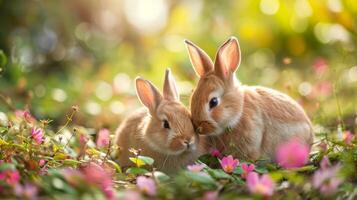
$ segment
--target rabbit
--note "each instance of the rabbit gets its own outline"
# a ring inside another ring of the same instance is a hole
[[[119,158],[119,162],[122,167],[128,167],[134,165],[128,158],[134,156],[128,152],[130,148],[141,149],[140,155],[148,156],[154,159],[154,167],[161,171],[169,173],[175,172],[182,167],[195,161],[203,152],[203,144],[199,146],[199,137],[194,130],[189,110],[179,101],[179,96],[175,81],[171,74],[170,69],[166,70],[163,92],[163,96],[151,82],[139,77],[136,78],[136,89],[137,95],[141,102],[145,107],[139,109],[127,117],[118,128],[116,132],[115,143],[120,147]]]
[[[262,158],[273,160],[277,146],[291,139],[296,138],[302,143],[311,147],[314,137],[311,123],[307,115],[301,106],[289,96],[275,90],[260,86],[250,86],[242,85],[236,78],[235,73],[241,61],[241,53],[238,41],[235,37],[231,37],[221,45],[216,55],[214,64],[204,51],[190,41],[186,40],[185,41],[191,63],[196,73],[200,78],[198,83],[192,94],[190,104],[193,123],[196,131],[201,135],[205,135],[208,143],[222,152],[226,154],[232,154],[239,158],[249,160],[255,160]]]

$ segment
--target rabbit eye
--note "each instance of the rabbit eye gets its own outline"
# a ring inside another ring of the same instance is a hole
[[[164,120],[163,123],[164,128],[169,129],[170,129],[170,126],[168,121],[166,120]]]
[[[209,102],[209,108],[211,109],[217,106],[218,104],[218,98],[217,97],[213,97]]]

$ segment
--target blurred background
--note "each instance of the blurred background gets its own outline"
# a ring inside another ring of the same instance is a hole
[[[188,105],[190,94],[198,79],[195,74],[189,61],[183,40],[188,39],[200,46],[213,58],[218,46],[230,36],[235,36],[239,39],[242,52],[242,63],[237,74],[242,83],[252,85],[262,85],[280,90],[290,95],[302,104],[316,125],[322,124],[329,129],[341,123],[350,129],[355,129],[357,122],[357,2],[353,0],[233,0],[229,1],[187,0],[79,0],[72,1],[36,0],[0,0],[0,98],[0,111],[6,112],[12,109],[28,109],[39,119],[53,119],[52,125],[63,124],[72,105],[79,105],[80,111],[74,120],[78,124],[94,128],[107,127],[114,130],[122,118],[141,106],[135,95],[133,81],[136,76],[140,75],[154,82],[158,87],[162,89],[165,68],[170,66],[178,83],[183,102]],[[12,102],[5,103],[7,98],[11,98]]]

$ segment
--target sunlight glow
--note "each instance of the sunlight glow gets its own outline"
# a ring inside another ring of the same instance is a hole
[[[279,9],[280,5],[279,0],[261,0],[260,4],[260,8],[263,13],[268,15],[272,15],[276,14]]]
[[[96,88],[95,93],[97,97],[103,101],[106,101],[112,98],[112,88],[110,84],[106,82],[102,81],[100,82],[99,82]]]
[[[158,32],[166,25],[168,14],[168,6],[166,1],[162,0],[124,0],[124,12],[130,24],[131,24],[143,34],[149,34]]]
[[[350,39],[349,33],[348,32],[344,27],[339,24],[319,23],[314,27],[314,33],[318,40],[323,43],[335,42],[336,41],[348,42]]]
[[[93,101],[90,101],[85,104],[85,108],[86,112],[92,115],[96,115],[100,114],[101,110],[102,110],[101,106],[97,103]]]
[[[113,101],[110,105],[110,109],[112,113],[116,114],[120,114],[124,112],[125,109],[124,104],[119,101]]]
[[[306,96],[310,94],[312,90],[312,85],[308,82],[304,82],[300,84],[298,88],[299,93],[304,96]]]
[[[59,88],[56,88],[52,90],[52,98],[57,101],[59,102],[63,102],[67,99],[67,95],[65,91],[64,90]]]
[[[302,18],[311,16],[313,14],[312,9],[308,1],[306,0],[297,0],[295,3],[294,7],[296,15]]]
[[[348,72],[348,76],[349,80],[352,84],[352,82],[357,82],[357,66],[353,66],[353,68],[352,66]]]
[[[327,3],[328,8],[333,12],[341,12],[343,10],[343,6],[340,0],[328,0]]]

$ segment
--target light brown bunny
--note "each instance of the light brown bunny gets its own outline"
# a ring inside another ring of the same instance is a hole
[[[191,42],[186,40],[188,50],[190,59],[193,66],[200,79],[193,93],[191,100],[191,111],[193,122],[198,133],[206,135],[211,146],[214,146],[224,153],[228,154],[232,154],[241,159],[250,159],[254,160],[260,157],[266,157],[274,159],[276,147],[280,144],[292,138],[298,138],[302,142],[310,146],[313,141],[313,134],[310,121],[303,109],[298,103],[288,96],[275,90],[258,86],[249,86],[241,85],[237,79],[235,73],[240,63],[241,58],[241,54],[237,38],[231,37],[218,50],[214,64],[206,53]]]
[[[119,154],[119,162],[121,166],[126,167],[133,165],[128,159],[134,155],[129,152],[129,148],[141,149],[141,155],[152,157],[155,160],[154,165],[159,170],[170,173],[175,171],[184,166],[193,162],[200,155],[199,138],[195,132],[192,123],[190,113],[179,100],[179,95],[177,91],[175,81],[169,69],[166,70],[163,92],[163,97],[158,90],[151,82],[138,77],[136,80],[136,89],[137,95],[141,102],[145,107],[138,110],[126,118],[122,123],[117,130],[115,142],[121,150]]]

